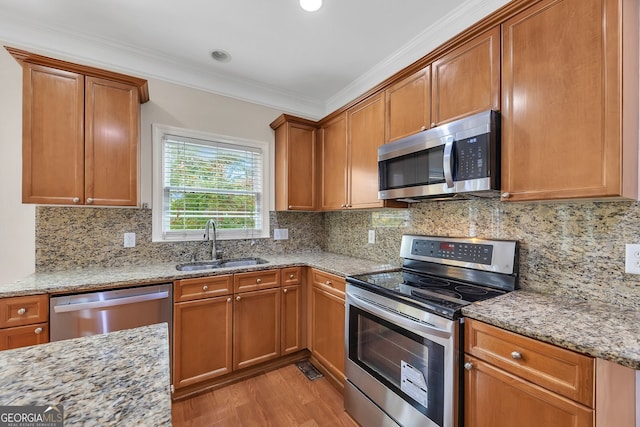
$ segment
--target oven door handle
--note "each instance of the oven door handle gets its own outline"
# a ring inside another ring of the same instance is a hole
[[[428,324],[424,322],[418,322],[389,310],[386,310],[359,297],[359,296],[347,293],[349,303],[363,310],[376,315],[384,319],[389,319],[398,325],[403,327],[412,329],[431,336],[435,336],[447,339],[451,338],[452,332],[439,328],[434,325]]]

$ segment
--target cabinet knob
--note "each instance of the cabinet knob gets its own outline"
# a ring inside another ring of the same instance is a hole
[[[293,206],[292,205],[288,205],[288,209],[293,209]]]
[[[432,122],[430,126],[432,127],[430,128],[432,128],[436,127],[436,123],[434,122]]]
[[[424,131],[428,128],[426,126],[422,126],[421,129],[421,131]]]
[[[241,300],[241,296],[237,295],[239,296],[236,296],[236,301],[240,301]]]
[[[92,198],[87,198],[86,201],[87,204],[92,204],[94,201],[94,199]]]
[[[227,299],[227,302],[231,302],[231,298],[229,296]]]
[[[73,203],[76,204],[80,202],[80,198],[76,197],[75,196],[72,200]]]
[[[511,357],[514,359],[522,359],[522,355],[521,353],[517,351],[513,351],[512,353],[511,351]]]
[[[287,293],[287,289],[285,289],[287,288],[283,289],[283,293]]]
[[[346,204],[342,204],[341,207],[341,208],[345,208],[348,206]]]
[[[507,199],[511,196],[509,192],[503,192],[501,195],[501,196],[503,199]]]
[[[330,280],[328,280],[324,283],[328,286],[332,286],[332,281]]]
[[[289,279],[294,279],[295,275],[292,273],[290,274],[289,275]]]
[[[256,281],[257,284],[263,283],[262,282],[261,278],[257,278]]]
[[[41,327],[37,327],[34,331],[35,334],[41,334],[43,332],[43,328]]]
[[[209,288],[208,285],[204,285],[202,288],[203,291],[208,291]]]
[[[464,369],[468,371],[472,370],[473,368],[473,363],[471,362],[466,362],[464,365]]]
[[[20,315],[24,315],[26,312],[26,308],[20,308],[17,310],[17,314]]]

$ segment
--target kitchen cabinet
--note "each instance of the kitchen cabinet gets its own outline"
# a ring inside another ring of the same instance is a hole
[[[280,270],[265,270],[256,272],[240,273],[234,275],[234,288],[236,292],[234,296],[233,327],[233,364],[234,370],[258,364],[280,356],[281,341],[281,303]]]
[[[414,73],[390,85],[386,90],[386,112],[385,117],[386,127],[385,142],[391,142],[433,127],[483,111],[491,109],[500,110],[500,27],[495,27],[448,51],[428,65]]]
[[[48,316],[49,317],[48,295],[43,295],[34,295],[14,297],[0,299],[0,350],[12,349],[49,342]]]
[[[324,211],[337,210],[346,208],[347,195],[347,138],[346,113],[341,113],[324,124],[321,131],[322,137],[320,148],[321,180],[320,209]]]
[[[304,320],[304,284],[302,271],[302,267],[281,268],[281,283],[282,287],[281,304],[281,355],[286,355],[306,348],[305,331],[306,322]]]
[[[14,49],[6,48],[23,66],[23,203],[84,205],[135,206],[138,201],[140,103],[148,100],[147,84],[145,80],[45,57]]]
[[[502,178],[503,200],[508,201],[626,197],[636,198],[638,182],[638,66],[637,62],[638,28],[638,2],[623,0],[544,0],[517,14],[502,24],[503,43],[502,88]]]
[[[231,274],[211,277],[179,280],[174,283],[174,319],[173,384],[176,389],[191,385],[232,372],[233,306],[232,300],[233,278]]]
[[[317,209],[317,160],[316,133],[317,127],[315,122],[283,114],[270,125],[275,132],[275,205],[276,211],[313,211]]]
[[[310,349],[312,353],[312,358],[316,360],[324,371],[330,375],[333,382],[340,388],[344,388],[345,328],[345,280],[341,277],[314,269],[310,269],[311,281],[310,304]]]
[[[468,427],[497,427],[517,425],[527,427],[552,425],[557,427],[620,426],[631,427],[636,425],[636,371],[609,361],[597,359],[498,328],[473,319],[465,319],[464,366],[464,424]]]

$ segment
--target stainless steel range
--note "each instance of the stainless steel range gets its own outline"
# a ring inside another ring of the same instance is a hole
[[[460,413],[462,393],[460,378],[462,341],[461,308],[476,301],[498,296],[517,288],[518,270],[518,243],[514,241],[408,235],[404,235],[401,244],[402,270],[347,277],[346,298],[346,364],[345,407],[348,413],[363,426],[427,426],[450,427],[462,425]]]

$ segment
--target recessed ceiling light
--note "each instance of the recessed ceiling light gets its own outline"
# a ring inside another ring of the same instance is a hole
[[[231,55],[226,51],[221,49],[217,49],[213,51],[212,50],[211,55],[213,59],[219,62],[225,63],[230,61],[231,59]]]
[[[311,12],[312,12],[316,11],[320,9],[322,5],[322,0],[300,0],[299,2],[301,7],[306,11]]]

